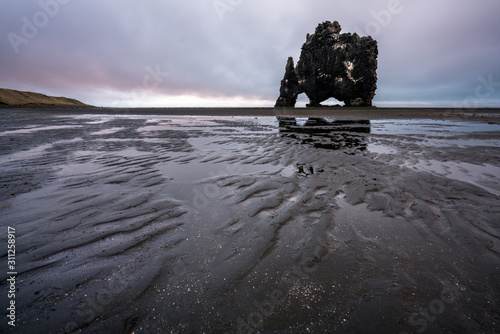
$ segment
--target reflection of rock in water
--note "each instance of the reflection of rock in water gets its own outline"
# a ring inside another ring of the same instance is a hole
[[[283,137],[288,137],[300,140],[304,144],[308,144],[312,145],[316,148],[330,149],[335,150],[347,149],[363,151],[368,147],[364,136],[359,134],[366,134],[370,133],[370,120],[346,120],[336,121],[321,117],[298,118],[294,117],[277,116],[279,123],[279,130]],[[354,152],[349,152],[349,154],[354,154]]]
[[[151,116],[133,118],[113,117],[100,124],[101,116],[53,117],[0,111],[0,153],[4,153],[0,165],[7,188],[0,186],[0,227],[15,226],[19,273],[23,281],[15,300],[23,307],[19,325],[24,333],[120,333],[207,332],[328,333],[415,332],[427,326],[426,333],[498,333],[500,250],[498,197],[472,184],[412,169],[370,154],[353,156],[359,149],[326,150],[301,143],[305,140],[333,145],[341,136],[361,138],[370,136],[370,122],[337,122],[324,118],[280,118],[281,134],[276,136],[274,125],[269,128],[239,119],[173,118],[168,127],[163,120],[149,131],[142,130]],[[431,147],[405,136],[373,137],[377,140],[403,140],[397,158],[405,159],[420,151],[429,159],[461,161],[463,156],[496,166],[498,147]],[[65,126],[31,135],[5,132],[14,128],[34,129],[38,126]],[[50,149],[9,159],[12,154],[51,144]],[[498,135],[480,132],[457,137],[466,140],[484,136],[497,139]],[[9,333],[6,321],[0,322],[0,333]],[[28,185],[21,184],[28,172],[34,175]],[[0,296],[5,296],[8,286],[0,284]]]

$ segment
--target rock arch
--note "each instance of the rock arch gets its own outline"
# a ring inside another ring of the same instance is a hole
[[[285,74],[280,87],[280,95],[274,107],[294,107],[299,93],[306,93],[310,101],[309,106],[321,106],[321,102],[333,97],[338,100],[344,102],[345,106],[372,106],[372,100],[375,95],[377,76],[376,72],[378,51],[377,42],[370,37],[361,37],[356,34],[346,33],[340,35],[341,27],[337,21],[331,22],[327,21],[318,25],[313,35],[307,34],[306,41],[303,45],[299,61],[295,67],[293,58],[289,56],[285,69]]]

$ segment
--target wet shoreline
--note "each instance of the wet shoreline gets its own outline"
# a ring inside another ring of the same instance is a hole
[[[200,108],[139,108],[133,107],[129,108],[123,107],[114,108],[106,107],[75,107],[19,108],[3,107],[0,111],[62,115],[66,114],[71,115],[86,114],[133,115],[196,116],[302,116],[313,116],[334,117],[338,119],[352,120],[395,119],[420,119],[433,118],[478,120],[483,121],[494,120],[500,118],[500,108],[446,108],[410,107],[406,108],[392,107],[365,107],[361,108],[351,107],[281,108],[270,108],[266,107],[260,108],[218,108],[214,107]]]
[[[0,192],[0,228],[16,227],[18,253],[18,324],[21,334],[35,331],[87,333],[109,331],[144,333],[179,332],[220,332],[227,333],[268,332],[285,333],[322,332],[483,332],[498,332],[500,264],[499,200],[500,186],[500,126],[496,112],[431,117],[423,112],[420,119],[396,115],[400,110],[375,116],[334,114],[310,116],[188,116],[121,113],[93,114],[48,110],[31,110],[18,113],[0,109],[0,164],[3,174]],[[7,288],[2,275],[1,296]],[[0,328],[9,330],[2,321]]]

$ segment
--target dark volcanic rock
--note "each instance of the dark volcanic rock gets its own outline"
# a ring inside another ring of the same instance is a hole
[[[293,58],[289,57],[286,65],[284,78],[281,82],[280,92],[280,96],[277,101],[275,107],[294,107],[296,102],[299,89],[299,85],[297,76],[295,72]]]
[[[285,76],[281,83],[280,94],[275,107],[294,107],[298,94],[305,92],[310,100],[309,106],[320,106],[320,103],[332,97],[345,103],[345,106],[371,106],[375,94],[377,78],[376,72],[378,51],[377,42],[370,37],[361,37],[356,34],[345,33],[340,35],[341,27],[337,21],[332,23],[327,21],[318,25],[313,35],[307,35],[306,41],[303,45],[300,58],[295,69],[293,71],[293,59],[288,59]]]

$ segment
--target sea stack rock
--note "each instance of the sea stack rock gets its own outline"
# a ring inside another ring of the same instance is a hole
[[[305,92],[311,102],[307,106],[321,106],[320,103],[332,97],[344,102],[345,106],[372,106],[372,100],[375,94],[377,78],[376,72],[378,51],[377,42],[370,37],[361,37],[356,34],[346,33],[340,34],[341,28],[339,22],[326,22],[319,24],[313,35],[307,35],[306,41],[303,45],[298,65],[293,69],[293,58],[289,58],[286,66],[285,75],[281,83],[280,95],[274,107],[294,107],[298,94]]]
[[[286,65],[284,78],[281,82],[280,91],[280,95],[276,103],[275,107],[294,107],[297,99],[299,88],[298,79],[295,71],[293,58],[289,57]]]

